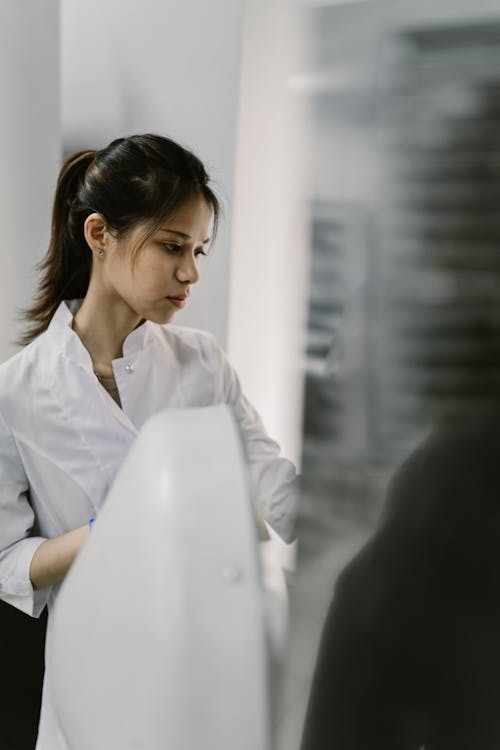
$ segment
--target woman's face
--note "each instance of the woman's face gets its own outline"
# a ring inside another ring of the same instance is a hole
[[[147,223],[141,223],[124,239],[111,238],[103,258],[101,279],[115,301],[129,309],[132,315],[162,324],[170,321],[177,311],[185,306],[191,287],[199,278],[199,257],[205,254],[209,243],[209,230],[213,212],[203,197],[195,197],[184,204],[172,215],[163,222],[134,255],[133,251],[149,227]]]

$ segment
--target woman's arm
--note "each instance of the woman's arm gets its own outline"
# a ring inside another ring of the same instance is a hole
[[[34,590],[42,589],[62,581],[80,550],[89,533],[89,528],[87,524],[72,531],[45,541],[37,548],[33,557],[30,568],[30,577]]]
[[[211,348],[208,355],[215,358],[213,369],[220,374],[220,396],[222,401],[231,407],[241,433],[248,461],[249,474],[254,491],[256,510],[281,538],[287,544],[295,539],[295,520],[297,512],[298,494],[298,486],[295,468],[291,462],[282,456],[279,445],[269,437],[257,412],[243,394],[238,375],[213,337],[209,336],[206,340]]]

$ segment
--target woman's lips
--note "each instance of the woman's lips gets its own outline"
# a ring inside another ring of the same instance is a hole
[[[172,304],[179,309],[181,309],[185,306],[186,302],[186,298],[184,297],[167,297],[168,301]]]

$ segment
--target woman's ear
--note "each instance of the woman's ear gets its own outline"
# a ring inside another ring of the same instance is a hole
[[[84,234],[86,241],[92,252],[96,255],[102,256],[109,242],[110,236],[111,236],[106,222],[104,218],[101,214],[94,212],[87,217],[84,223]]]

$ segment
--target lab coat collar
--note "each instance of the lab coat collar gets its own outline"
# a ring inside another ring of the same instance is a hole
[[[82,304],[83,299],[74,299],[61,302],[49,324],[49,331],[56,334],[58,339],[63,345],[66,355],[88,369],[92,371],[93,367],[91,358],[87,350],[83,345],[79,337],[73,329],[72,324],[74,316]],[[143,351],[153,336],[152,325],[149,321],[145,321],[128,335],[123,344],[123,358],[127,357]]]
[[[79,299],[61,302],[49,325],[48,331],[50,335],[55,337],[57,347],[61,352],[63,357],[85,370],[88,375],[92,375],[91,381],[101,396],[100,404],[106,403],[109,409],[99,409],[100,418],[112,417],[113,420],[118,420],[129,433],[135,436],[137,432],[137,428],[132,420],[111,398],[105,391],[94,376],[93,364],[89,353],[72,327],[72,321],[83,300]],[[142,332],[139,336],[133,336],[131,347],[145,345],[146,332]],[[127,340],[139,330],[137,329],[128,335]]]

